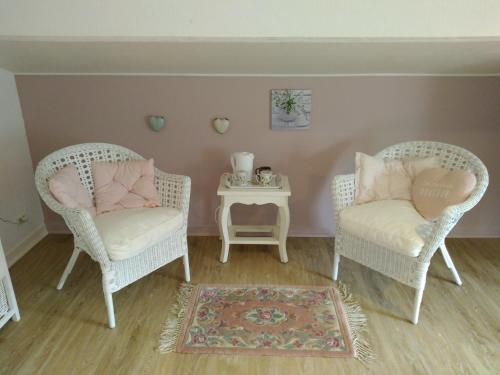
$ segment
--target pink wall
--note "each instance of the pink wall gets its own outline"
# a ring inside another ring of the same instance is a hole
[[[189,224],[191,234],[216,234],[214,211],[218,203],[215,194],[219,175],[229,169],[229,155],[235,151],[253,151],[256,155],[256,165],[270,164],[276,171],[289,175],[292,189],[291,208],[291,235],[329,235],[333,233],[332,212],[329,196],[329,185],[333,175],[352,172],[354,151],[372,154],[386,146],[402,141],[426,139],[456,144],[468,149],[480,157],[489,169],[491,182],[483,201],[463,219],[454,232],[455,236],[500,236],[500,166],[500,77],[177,77],[155,76],[18,76],[17,81],[34,165],[45,155],[64,146],[85,142],[108,142],[124,145],[147,157],[154,157],[159,168],[167,171],[191,176],[193,184]],[[270,92],[272,88],[312,88],[312,122],[310,131],[270,131]],[[236,207],[235,221],[271,220],[272,209],[268,207]],[[166,115],[168,122],[166,128],[158,134],[147,129],[145,117],[150,114]],[[225,115],[231,119],[231,129],[223,136],[216,134],[211,127],[211,118]],[[57,216],[46,212],[48,230],[61,231],[65,226]]]

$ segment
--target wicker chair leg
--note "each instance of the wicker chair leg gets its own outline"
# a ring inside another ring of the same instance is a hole
[[[191,278],[190,279],[190,274],[189,261],[188,254],[184,254],[186,255],[183,255],[183,262],[184,268],[185,280],[186,282],[190,282]]]
[[[424,290],[425,286],[418,289],[416,289],[414,303],[414,310],[413,312],[412,323],[416,325],[418,323],[420,308],[422,300]]]
[[[340,255],[336,253],[334,255],[333,269],[332,274],[332,278],[335,282],[338,278],[339,265],[340,259]]]
[[[20,314],[18,309],[16,309],[13,316],[12,315],[12,320],[17,322],[18,321],[20,320]]]
[[[103,276],[103,289],[105,301],[107,309],[108,319],[108,323],[110,328],[115,328],[115,319],[113,302],[112,295],[109,284],[108,285],[107,277]]]
[[[76,248],[75,248],[62,275],[60,280],[57,286],[57,290],[61,290],[63,287],[65,283],[67,278],[71,272],[74,267],[75,264],[81,251],[80,249]]]
[[[452,273],[452,274],[457,285],[461,286],[462,282],[458,273],[444,243],[444,242],[440,245],[440,249],[446,264]]]
[[[13,310],[14,310],[14,314],[11,319],[14,321],[19,321],[20,319],[20,315],[19,310],[15,296],[13,286],[10,277],[7,277],[3,278],[4,288],[4,289],[6,293],[7,303],[9,307]],[[0,278],[0,286],[1,288],[2,281]],[[1,244],[0,246],[0,252],[1,250]]]

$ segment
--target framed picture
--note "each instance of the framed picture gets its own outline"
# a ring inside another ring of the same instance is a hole
[[[272,109],[271,120],[271,128],[274,130],[299,129],[308,129],[310,126],[311,104],[311,90],[299,89],[273,89],[271,92]]]

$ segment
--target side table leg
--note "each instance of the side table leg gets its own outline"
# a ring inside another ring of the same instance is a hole
[[[229,249],[229,240],[228,221],[230,210],[230,206],[223,205],[221,209],[220,216],[220,226],[222,238],[222,245],[220,258],[220,262],[226,263],[228,259]]]
[[[217,207],[216,211],[217,221],[219,232],[219,240],[222,240],[222,227],[221,220],[222,202],[222,198],[221,200],[221,204]]]
[[[217,214],[218,218],[219,236],[219,240],[222,240],[222,227],[220,218],[221,216],[221,210],[223,209],[219,205]],[[231,213],[229,209],[228,220],[228,225],[231,226],[232,224]]]
[[[287,205],[278,207],[279,232],[279,250],[281,262],[286,263],[288,262],[286,247],[286,242],[289,228],[290,220],[289,213],[289,209]]]

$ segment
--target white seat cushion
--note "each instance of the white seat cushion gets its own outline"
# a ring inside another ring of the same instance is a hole
[[[95,223],[109,256],[113,260],[123,260],[134,256],[157,243],[168,236],[171,232],[182,226],[183,220],[182,212],[177,209],[166,207],[160,207],[156,208],[141,208],[125,209],[102,214],[95,217]]]
[[[425,229],[425,226],[428,222],[417,212],[411,202],[404,200],[383,200],[352,206],[345,209],[340,212],[340,224],[343,230],[377,245],[388,248],[396,252],[412,257],[418,256],[424,244],[424,239],[417,233]]]

